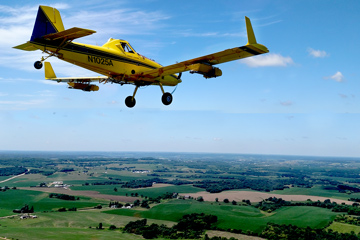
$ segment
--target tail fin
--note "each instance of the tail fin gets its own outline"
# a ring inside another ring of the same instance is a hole
[[[45,79],[50,79],[57,78],[55,73],[50,63],[51,62],[45,62]]]
[[[56,9],[51,7],[45,6],[39,6],[39,7],[34,27],[32,35],[30,41],[33,41],[45,35],[52,33],[56,33],[65,30],[63,24],[60,14],[60,12]]]
[[[250,19],[247,17],[245,17],[246,25],[248,40],[248,41],[247,45],[253,44],[257,44],[255,36],[253,30]]]

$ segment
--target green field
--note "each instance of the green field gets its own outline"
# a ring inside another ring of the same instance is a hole
[[[106,213],[129,216],[172,221],[176,221],[180,219],[182,215],[192,213],[204,213],[216,215],[218,218],[218,222],[217,226],[224,229],[230,228],[235,229],[250,230],[256,232],[260,232],[266,225],[269,222],[280,224],[292,224],[301,227],[305,227],[309,226],[313,228],[320,228],[324,227],[335,218],[336,214],[330,210],[321,208],[300,206],[301,207],[284,207],[271,214],[264,213],[254,207],[244,206],[236,206],[229,204],[228,205],[222,204],[200,203],[196,201],[173,200],[166,203],[155,206],[149,210],[135,210],[121,209],[106,211]]]
[[[62,207],[69,208],[75,207],[78,208],[93,207],[99,204],[109,203],[106,201],[95,201],[88,198],[80,198],[80,200],[73,201],[69,201],[53,198],[49,198],[49,193],[45,193],[36,191],[24,190],[16,190],[8,190],[4,192],[0,192],[0,216],[7,216],[13,214],[12,210],[22,208],[26,203],[30,206],[34,206],[35,212],[49,211],[56,210]]]
[[[73,190],[86,190],[97,191],[101,193],[102,194],[121,195],[125,196],[127,193],[129,197],[132,193],[137,193],[140,195],[142,195],[150,197],[157,197],[168,192],[173,193],[173,192],[182,193],[195,193],[201,191],[203,191],[203,189],[197,188],[190,185],[171,186],[161,187],[138,188],[138,189],[121,188],[121,186],[119,185],[90,185],[88,186],[75,186],[70,188]],[[114,191],[114,188],[117,188],[117,192]]]
[[[344,223],[337,222],[333,222],[327,229],[331,229],[340,233],[351,233],[349,232],[353,231],[357,234],[360,233],[360,226],[353,225]]]
[[[37,219],[31,219],[21,220],[17,217],[10,219],[0,219],[0,237],[4,237],[16,239],[26,239],[30,240],[34,239],[60,239],[78,240],[97,239],[117,239],[121,240],[132,239],[144,239],[140,236],[123,233],[118,230],[111,231],[107,229],[110,225],[114,225],[118,227],[126,225],[130,221],[134,221],[138,218],[105,214],[95,210],[90,211],[64,212],[62,213],[39,213]],[[171,225],[174,223],[155,220],[148,222],[151,223]],[[105,229],[103,230],[96,230],[96,225],[97,227],[101,221]]]
[[[345,193],[341,193],[336,190],[328,190],[323,188],[322,186],[317,185],[311,188],[300,188],[296,187],[284,189],[285,190],[280,190],[272,191],[271,193],[277,194],[292,195],[304,195],[319,196],[323,197],[334,198],[343,200],[347,200],[350,198],[360,198],[360,193],[353,193],[349,194]]]

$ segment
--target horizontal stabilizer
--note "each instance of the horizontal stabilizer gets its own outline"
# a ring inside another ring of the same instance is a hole
[[[13,47],[13,48],[21,50],[30,51],[34,51],[39,49],[37,48],[32,44],[29,42],[23,44]]]
[[[62,39],[71,40],[82,37],[90,35],[94,33],[96,33],[96,31],[92,30],[74,27],[60,32],[48,34],[42,37],[48,40],[57,40]]]
[[[45,62],[45,79],[60,82],[93,82],[97,81],[100,82],[104,82],[109,80],[109,78],[104,76],[92,77],[73,77],[57,78],[57,77],[50,63],[51,62]]]

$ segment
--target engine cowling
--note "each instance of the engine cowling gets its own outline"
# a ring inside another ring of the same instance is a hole
[[[211,78],[218,77],[222,75],[222,73],[221,69],[214,67],[211,65],[203,63],[197,63],[189,66],[190,72],[191,73],[196,73],[201,74],[206,78]]]
[[[92,84],[76,83],[70,82],[68,83],[69,87],[69,88],[73,89],[77,89],[89,92],[92,91],[97,91],[99,90],[99,86]]]

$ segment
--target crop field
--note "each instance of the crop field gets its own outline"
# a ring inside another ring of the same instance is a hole
[[[328,223],[334,219],[337,214],[326,209],[311,207],[284,207],[270,214],[261,211],[253,207],[245,206],[234,206],[230,204],[202,203],[195,201],[174,200],[163,204],[157,205],[148,210],[134,210],[122,209],[106,211],[106,213],[145,218],[152,219],[175,221],[179,220],[183,215],[193,213],[204,213],[216,215],[218,218],[218,227],[225,229],[231,228],[235,229],[250,230],[256,232],[260,232],[266,225],[269,222],[280,224],[292,224],[301,227],[305,227],[309,226],[313,228],[320,228],[325,227]]]
[[[333,229],[331,230],[336,231],[340,233],[348,233],[353,231],[354,233],[359,234],[360,232],[360,226],[353,225],[344,223],[337,222],[333,222],[328,228],[329,229]]]
[[[339,193],[338,191],[334,190],[328,190],[323,188],[325,187],[318,185],[311,188],[289,188],[282,190],[278,190],[272,191],[272,193],[286,195],[304,195],[319,196],[329,198],[339,199],[343,200],[347,200],[350,198],[360,198],[360,193],[353,193],[349,194]]]
[[[0,192],[0,203],[1,201],[0,210],[0,216],[7,216],[13,214],[12,209],[19,209],[26,204],[33,206],[35,210],[39,212],[46,211],[51,211],[56,210],[62,207],[69,208],[75,207],[78,208],[94,207],[98,204],[105,203],[102,201],[97,201],[86,199],[80,197],[80,200],[72,201],[66,201],[58,199],[53,198],[49,198],[49,193],[45,193],[36,191],[18,190],[9,190],[4,192]]]
[[[90,186],[75,186],[70,189],[75,190],[79,190],[86,191],[84,190],[96,191],[103,194],[121,195],[125,196],[127,193],[129,196],[133,193],[138,193],[139,197],[141,195],[151,197],[156,197],[163,194],[168,192],[173,193],[173,192],[182,193],[195,193],[200,191],[203,190],[189,185],[173,186],[173,185],[157,187],[155,184],[154,187],[148,188],[135,188],[137,189],[122,188],[118,185],[110,185],[112,186],[106,185],[92,185]],[[117,191],[115,193],[114,188],[117,188]]]
[[[101,156],[99,154],[91,155],[52,153],[37,154],[31,157],[19,154],[0,156],[0,162],[4,176],[0,176],[0,192],[0,237],[19,239],[143,239],[141,236],[125,233],[120,230],[109,230],[109,226],[124,227],[127,223],[143,218],[148,219],[148,224],[154,223],[174,226],[185,214],[204,213],[217,216],[216,226],[221,229],[233,229],[260,234],[268,223],[289,224],[304,228],[329,229],[343,233],[360,232],[360,227],[348,224],[334,222],[328,227],[329,223],[339,214],[347,214],[345,209],[341,213],[332,211],[332,207],[281,205],[274,209],[260,209],[260,203],[273,204],[268,198],[272,197],[293,203],[308,203],[307,199],[323,202],[328,201],[348,204],[343,206],[352,206],[352,213],[357,215],[357,205],[352,203],[360,200],[360,177],[357,173],[360,169],[360,160],[348,159],[320,159],[308,157],[264,156],[252,155],[170,154],[131,153],[129,157],[122,157],[120,153]],[[26,205],[33,208],[38,218],[21,220],[19,214],[14,214],[13,210],[20,209]],[[123,205],[137,202],[147,204],[129,209],[109,209],[109,203],[116,201]],[[50,193],[71,195],[77,200],[66,200],[49,197]],[[17,166],[26,166],[18,169],[32,169],[26,175],[12,174]],[[66,187],[53,187],[57,182],[62,182]],[[105,230],[96,230],[100,222],[104,225]],[[220,232],[222,236],[231,236],[235,233]],[[251,206],[241,201],[250,200]],[[193,199],[175,199],[187,196]],[[66,212],[59,212],[60,208]],[[253,239],[250,235],[246,239]]]
[[[130,239],[143,239],[141,237],[134,235],[123,233],[121,231],[108,229],[110,225],[114,225],[118,227],[126,224],[130,221],[136,220],[138,218],[112,215],[102,213],[96,210],[90,211],[67,212],[59,213],[54,212],[44,213],[39,213],[37,219],[31,219],[21,220],[18,218],[4,219],[0,219],[1,224],[0,229],[1,236],[17,239],[88,239],[119,239],[123,240]],[[150,220],[150,223],[152,223],[172,225],[173,223],[164,221]],[[96,229],[100,222],[103,224],[104,230],[99,230]]]

